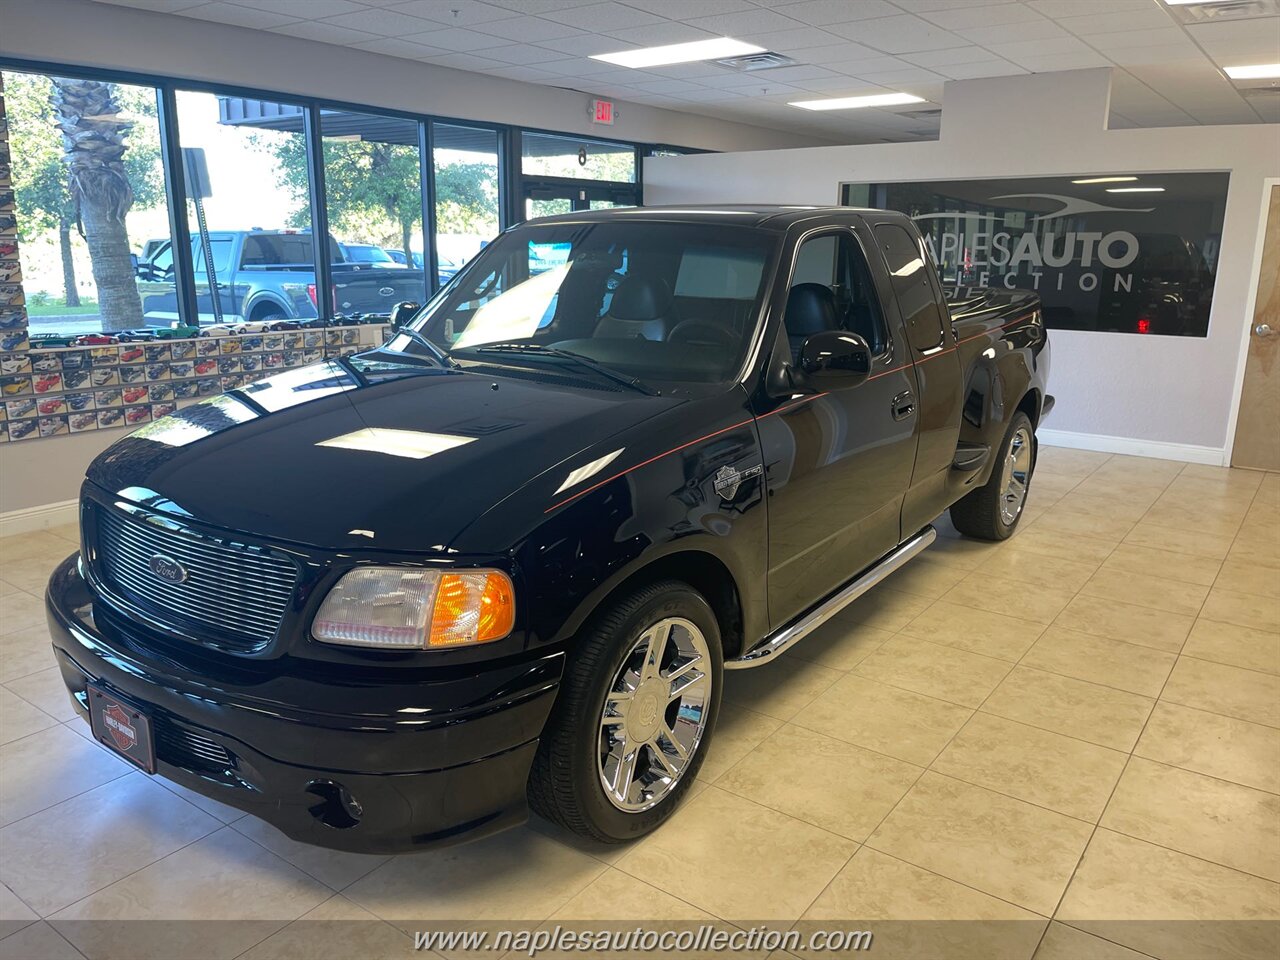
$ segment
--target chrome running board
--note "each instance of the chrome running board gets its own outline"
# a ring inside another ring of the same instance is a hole
[[[724,663],[725,669],[747,669],[768,663],[827,621],[839,611],[875,586],[934,542],[937,534],[930,524],[883,557],[855,579],[812,610],[762,640],[746,653]]]

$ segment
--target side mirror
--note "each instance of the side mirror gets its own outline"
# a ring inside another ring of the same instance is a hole
[[[859,385],[867,379],[871,371],[872,351],[863,336],[847,331],[834,330],[821,332],[809,336],[802,345],[799,366],[799,371],[810,386],[823,390],[843,389]]]
[[[419,303],[408,301],[403,301],[394,305],[390,313],[390,325],[393,331],[397,331],[411,320],[421,308]]]

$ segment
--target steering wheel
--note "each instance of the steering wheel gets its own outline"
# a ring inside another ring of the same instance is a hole
[[[716,346],[731,347],[735,345],[736,338],[732,331],[717,323],[702,320],[690,319],[681,322],[674,327],[667,338],[669,343],[690,343]]]

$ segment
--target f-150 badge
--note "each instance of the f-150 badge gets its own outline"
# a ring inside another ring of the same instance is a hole
[[[763,468],[760,463],[740,471],[729,465],[722,466],[714,476],[714,487],[717,493],[726,501],[733,501],[743,481],[762,474]]]

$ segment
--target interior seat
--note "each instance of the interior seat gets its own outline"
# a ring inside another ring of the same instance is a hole
[[[817,283],[801,283],[793,286],[789,292],[784,322],[794,361],[798,362],[803,341],[813,334],[839,328],[838,313],[833,292],[828,286]]]
[[[595,338],[638,338],[657,341],[665,340],[669,329],[673,298],[670,286],[661,278],[632,274],[622,281],[614,292],[607,313],[598,323],[594,332]]]

